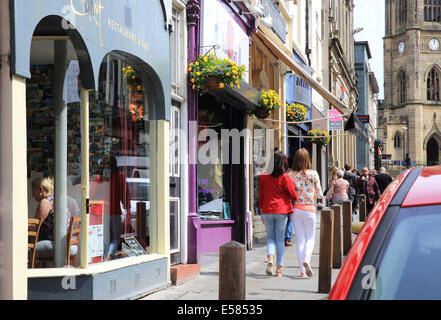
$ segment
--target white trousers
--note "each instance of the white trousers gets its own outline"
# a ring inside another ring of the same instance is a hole
[[[296,244],[296,248],[298,261],[301,272],[306,272],[302,262],[308,262],[310,265],[310,262],[315,243],[316,223],[316,212],[305,211],[297,209],[296,208],[291,216],[294,225]]]

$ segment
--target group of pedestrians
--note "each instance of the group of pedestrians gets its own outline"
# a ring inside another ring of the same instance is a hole
[[[276,276],[282,277],[282,270],[285,246],[285,235],[288,218],[292,221],[296,239],[296,248],[301,277],[312,277],[313,273],[310,262],[315,242],[316,210],[317,200],[323,197],[319,176],[317,172],[311,169],[311,163],[308,151],[303,148],[296,151],[291,169],[289,168],[287,156],[282,152],[275,152],[274,157],[274,166],[272,174],[262,174],[259,179],[259,207],[262,213],[262,217],[267,233],[267,253],[268,261],[265,273],[272,276],[276,265]],[[276,261],[273,260],[276,255]]]
[[[371,170],[366,167],[363,167],[360,174],[356,169],[350,170],[352,169],[350,165],[346,164],[344,169],[344,171],[334,167],[334,172],[329,184],[329,188],[325,192],[330,205],[336,204],[341,205],[343,201],[348,200],[352,202],[353,213],[355,214],[358,207],[358,195],[366,195],[366,209],[368,214],[369,214],[384,191],[393,179],[387,172],[385,168],[381,167],[378,173],[374,170]]]
[[[274,166],[272,174],[264,173],[259,178],[259,207],[261,211],[261,216],[267,232],[267,262],[266,275],[273,275],[275,267],[276,277],[282,277],[282,270],[285,246],[292,246],[291,240],[292,232],[295,232],[297,258],[300,270],[300,277],[312,277],[313,273],[310,262],[315,243],[316,219],[317,206],[325,194],[330,204],[341,204],[347,200],[352,201],[354,214],[358,206],[358,196],[362,194],[366,195],[367,212],[370,213],[376,202],[393,179],[382,166],[378,173],[363,167],[360,173],[346,163],[344,170],[335,168],[327,190],[323,195],[319,176],[317,171],[311,169],[311,163],[308,151],[304,148],[297,150],[290,169],[285,153],[279,151],[274,153]]]

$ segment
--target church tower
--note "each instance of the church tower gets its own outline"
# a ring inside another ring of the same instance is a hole
[[[406,160],[406,153],[410,157],[412,166],[440,164],[441,133],[439,129],[441,122],[441,94],[440,90],[441,70],[441,0],[386,0],[384,50],[384,101],[379,110],[378,134],[384,145],[383,154],[390,154],[393,161]]]

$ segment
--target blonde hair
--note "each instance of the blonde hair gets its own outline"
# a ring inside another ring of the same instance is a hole
[[[53,193],[54,186],[53,188],[53,181],[51,178],[47,177],[41,177],[33,180],[32,184],[32,188],[38,189],[41,187],[43,187],[45,191],[51,194]]]

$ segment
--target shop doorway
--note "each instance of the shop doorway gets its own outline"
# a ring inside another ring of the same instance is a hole
[[[427,166],[431,166],[440,164],[439,159],[439,146],[437,142],[433,136],[432,138],[430,138],[427,144]]]

